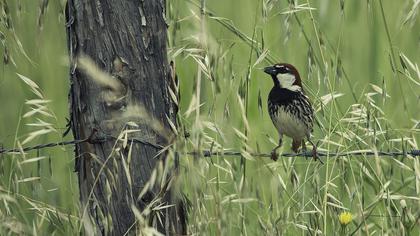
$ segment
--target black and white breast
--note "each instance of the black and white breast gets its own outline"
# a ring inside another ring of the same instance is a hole
[[[289,89],[278,86],[274,86],[270,92],[268,99],[268,109],[271,119],[279,134],[283,136],[283,134],[296,140],[300,140],[309,137],[309,136],[313,129],[313,110],[308,98],[302,91],[298,90],[294,91]]]

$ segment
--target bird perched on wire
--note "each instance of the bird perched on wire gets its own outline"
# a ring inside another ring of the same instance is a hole
[[[292,150],[297,153],[300,147],[302,146],[303,150],[306,150],[304,139],[306,138],[313,146],[312,154],[315,160],[317,160],[316,147],[309,138],[313,130],[314,111],[308,97],[304,93],[300,76],[297,70],[293,65],[285,63],[280,63],[265,68],[264,72],[270,75],[273,81],[274,85],[269,94],[268,99],[268,111],[272,121],[279,134],[279,144],[271,151],[271,157],[273,160],[277,160],[278,156],[276,152],[282,145],[283,135],[285,135],[292,138]]]

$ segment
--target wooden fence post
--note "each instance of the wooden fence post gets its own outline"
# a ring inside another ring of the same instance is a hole
[[[82,0],[68,0],[66,12],[71,85],[69,98],[70,102],[70,122],[75,139],[84,139],[92,135],[92,142],[77,144],[75,152],[80,191],[81,209],[84,230],[87,234],[104,235],[120,235],[138,233],[142,225],[152,226],[165,235],[177,235],[186,234],[186,220],[185,209],[181,200],[170,189],[170,178],[166,178],[167,184],[159,185],[148,182],[155,168],[165,166],[165,159],[167,152],[160,154],[161,148],[170,144],[174,137],[171,124],[176,124],[175,120],[177,108],[170,93],[172,78],[167,56],[167,26],[165,22],[165,0],[144,0],[140,1],[112,0],[87,1]],[[137,214],[151,205],[161,204],[170,206],[152,209],[150,214]],[[118,140],[118,136],[126,130],[127,143]],[[142,190],[147,185],[154,186],[139,197]],[[158,171],[157,176],[165,175]]]

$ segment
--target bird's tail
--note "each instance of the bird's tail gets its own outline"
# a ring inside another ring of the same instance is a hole
[[[292,150],[296,153],[298,153],[299,148],[301,147],[302,143],[303,140],[297,140],[293,139],[292,146]]]

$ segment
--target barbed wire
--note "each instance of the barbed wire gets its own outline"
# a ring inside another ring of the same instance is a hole
[[[331,152],[317,151],[316,154],[319,157],[331,157],[331,158],[335,157],[352,156],[350,155],[357,156],[394,156],[392,157],[399,156],[403,156],[410,155],[415,157],[420,155],[420,150],[414,149],[407,151],[403,152],[391,151],[390,152],[382,151],[362,150],[343,152]],[[203,150],[202,155],[206,157],[217,156],[241,156],[245,154],[237,151],[217,151],[211,152],[208,150]],[[313,157],[313,151],[305,151],[307,152],[293,153],[281,153],[280,157]],[[268,153],[250,153],[248,154],[254,157],[272,157],[272,153],[266,154]],[[200,155],[200,152],[188,152],[189,155]]]
[[[124,141],[124,139],[115,137],[108,135],[94,138],[96,131],[94,130],[90,136],[86,139],[56,142],[41,144],[34,146],[19,148],[4,149],[0,147],[0,154],[20,153],[34,150],[38,150],[48,148],[59,146],[76,145],[76,144],[87,143],[93,144],[102,143],[112,140]],[[348,156],[388,156],[393,157],[410,155],[414,157],[420,156],[420,149],[412,149],[414,150],[402,151],[384,151],[362,150],[342,152],[333,152],[317,151],[316,154],[320,157],[331,157],[329,158]],[[226,150],[222,151],[203,150],[201,151],[194,151],[185,153],[185,154],[195,156],[213,157],[214,156],[243,156],[244,152]],[[139,139],[133,138],[127,138],[127,141],[151,146],[157,149],[163,149],[163,146]],[[307,152],[293,153],[281,153],[280,157],[313,157],[313,153],[308,151]],[[247,153],[251,156],[256,157],[272,157],[272,153]]]
[[[124,139],[119,138],[109,135],[103,135],[96,137],[98,130],[94,128],[88,138],[77,140],[65,141],[57,142],[53,142],[45,144],[41,144],[34,146],[19,148],[4,149],[0,146],[0,154],[14,153],[18,153],[41,149],[54,147],[58,146],[75,145],[75,144],[88,143],[93,144],[104,143],[110,140],[119,140],[123,141]],[[154,147],[158,149],[163,149],[164,147],[160,145],[152,143],[151,142],[134,138],[128,138],[127,140],[131,142],[138,143]]]

